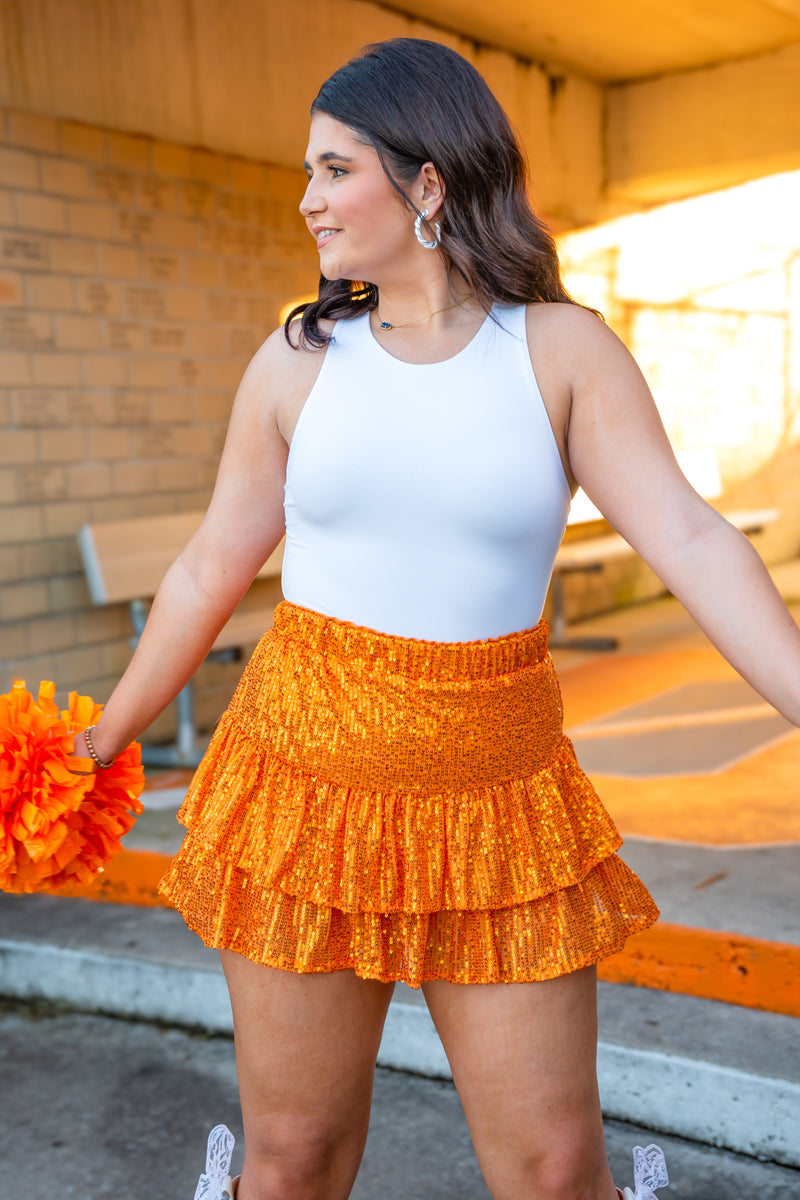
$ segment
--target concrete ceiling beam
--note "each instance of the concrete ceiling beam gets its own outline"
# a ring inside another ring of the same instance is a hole
[[[800,43],[770,54],[715,67],[607,89],[606,137],[607,157],[606,195],[612,205],[648,206],[739,184],[755,178],[800,168]]]

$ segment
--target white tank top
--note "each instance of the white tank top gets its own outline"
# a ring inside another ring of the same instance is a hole
[[[282,577],[284,598],[295,604],[384,633],[427,640],[452,642],[489,639],[531,627],[538,622],[569,509],[569,487],[528,353],[524,308],[497,305],[465,349],[443,362],[421,365],[397,360],[373,337],[368,315],[337,322],[319,374],[300,415],[288,456],[285,492],[286,541]]]

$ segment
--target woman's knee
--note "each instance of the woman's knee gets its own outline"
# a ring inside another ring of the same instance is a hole
[[[237,1200],[338,1200],[347,1197],[357,1174],[368,1130],[352,1126],[323,1129],[308,1123],[286,1120],[275,1124],[268,1137],[259,1140],[255,1145],[247,1143],[242,1183]]]
[[[495,1200],[525,1200],[532,1195],[538,1200],[616,1200],[616,1193],[611,1178],[604,1149],[591,1146],[571,1144],[571,1139],[566,1139],[531,1150],[523,1146],[509,1147],[504,1155],[499,1155],[489,1167],[484,1166],[487,1183]]]

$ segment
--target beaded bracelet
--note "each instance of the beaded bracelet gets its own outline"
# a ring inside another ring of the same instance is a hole
[[[87,749],[91,758],[97,767],[101,769],[109,769],[113,764],[114,758],[107,762],[101,760],[94,747],[91,735],[92,730],[96,728],[96,725],[91,725],[83,731]]]

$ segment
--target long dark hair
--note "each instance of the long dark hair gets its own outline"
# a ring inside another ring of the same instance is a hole
[[[399,38],[367,46],[323,83],[310,111],[324,113],[351,128],[360,139],[373,146],[390,181],[405,199],[411,211],[418,212],[403,189],[411,184],[425,162],[433,162],[444,186],[444,203],[437,217],[442,227],[441,250],[449,271],[458,270],[487,312],[495,301],[518,304],[540,301],[574,302],[563,286],[555,243],[546,226],[533,211],[528,198],[526,162],[507,117],[480,74],[463,57],[442,44],[422,39]],[[321,277],[318,299],[295,307],[287,319],[284,332],[292,345],[288,326],[295,318],[301,317],[300,343],[317,348],[327,345],[331,337],[319,323],[326,319],[351,318],[378,306],[378,289],[373,283]]]

